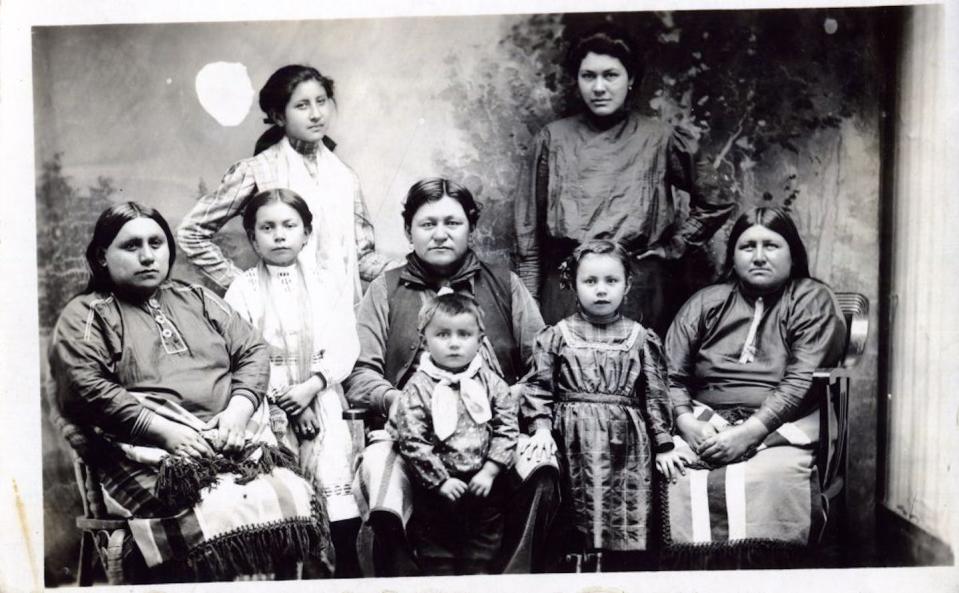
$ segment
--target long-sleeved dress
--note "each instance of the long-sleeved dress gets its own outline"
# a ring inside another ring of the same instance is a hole
[[[215,234],[231,219],[242,214],[247,203],[257,192],[280,188],[290,189],[298,193],[307,203],[313,215],[313,232],[304,250],[305,263],[339,276],[337,284],[354,289],[354,300],[358,301],[361,295],[359,280],[371,281],[389,264],[388,260],[377,254],[374,248],[374,232],[356,174],[333,153],[331,140],[313,144],[303,143],[285,138],[253,157],[240,160],[229,168],[217,189],[201,197],[182,221],[177,232],[179,247],[201,272],[225,290],[242,272],[212,241]]]
[[[342,416],[345,401],[341,384],[351,371],[360,350],[351,302],[319,278],[305,273],[300,265],[281,267],[266,265],[265,270],[270,278],[270,290],[263,286],[259,266],[246,271],[235,280],[224,297],[240,316],[260,329],[270,351],[270,377],[267,397],[270,402],[275,434],[292,450],[297,452],[301,468],[326,499],[330,521],[337,521],[357,517],[359,512],[352,493],[352,446],[349,428]],[[307,329],[307,319],[313,337],[309,372],[322,376],[326,387],[316,395],[311,406],[318,417],[323,431],[314,439],[299,441],[284,413],[275,403],[277,395],[299,381],[298,356],[299,334]]]
[[[625,551],[646,549],[653,490],[652,452],[656,448],[669,448],[671,423],[663,350],[658,337],[635,321],[623,317],[604,325],[593,324],[578,313],[544,330],[536,339],[534,367],[524,384],[521,407],[523,419],[529,422],[531,432],[541,428],[553,429],[564,469],[563,484],[566,503],[572,515],[572,524],[581,539],[573,545],[580,548]]]
[[[555,121],[544,127],[534,139],[530,191],[520,193],[515,203],[517,243],[517,272],[532,294],[541,301],[545,323],[552,324],[576,311],[575,294],[560,288],[558,267],[579,243],[591,238],[605,238],[619,242],[636,255],[652,248],[663,248],[667,261],[651,258],[633,264],[633,286],[624,303],[623,313],[663,335],[678,305],[672,302],[684,298],[675,267],[671,262],[681,257],[690,245],[699,245],[708,240],[731,213],[733,206],[720,195],[710,166],[697,155],[698,142],[690,130],[626,111],[599,128],[595,119],[583,114]],[[679,226],[676,188],[689,193],[689,217]]]
[[[261,406],[269,375],[269,353],[256,331],[224,302],[205,288],[172,281],[162,284],[150,299],[137,303],[112,293],[86,293],[71,300],[61,313],[51,339],[49,358],[62,414],[87,433],[95,450],[86,461],[99,476],[108,510],[128,518],[134,538],[148,566],[155,567],[173,562],[190,565],[198,576],[222,576],[221,567],[244,566],[269,572],[272,568],[263,562],[285,551],[266,548],[262,542],[286,539],[305,556],[324,554],[329,549],[327,520],[308,482],[281,467],[246,483],[232,473],[219,475],[217,484],[201,490],[199,503],[184,506],[161,495],[156,488],[165,452],[142,444],[143,435],[158,414],[197,429],[227,407],[232,398],[247,398],[256,410],[247,426],[248,438],[275,447],[265,407]]]
[[[665,343],[669,367],[671,400],[675,415],[690,412],[720,429],[753,416],[764,424],[770,432],[753,457],[717,468],[690,470],[669,488],[669,527],[672,544],[735,546],[761,541],[803,545],[815,539],[823,517],[814,458],[820,435],[819,402],[810,400],[814,370],[835,365],[841,355],[846,334],[843,317],[829,288],[814,279],[793,279],[773,294],[751,295],[736,282],[726,282],[699,291],[684,305],[669,330]]]

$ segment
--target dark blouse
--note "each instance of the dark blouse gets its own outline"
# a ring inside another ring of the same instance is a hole
[[[551,122],[535,137],[531,191],[519,193],[515,206],[517,241],[517,273],[534,296],[539,293],[542,256],[548,255],[547,238],[579,242],[598,236],[621,242],[630,250],[638,252],[661,246],[671,260],[680,257],[689,245],[702,244],[720,227],[733,208],[719,193],[713,169],[698,154],[698,143],[692,132],[681,126],[675,126],[629,111],[622,121],[607,129],[599,129],[583,114]],[[690,214],[681,227],[677,225],[676,204],[671,188],[677,188],[690,193]]]
[[[265,392],[269,375],[269,353],[255,329],[208,289],[175,281],[163,283],[149,302],[135,303],[120,299],[113,294],[96,293],[77,296],[64,308],[54,330],[49,351],[51,367],[63,411],[76,421],[98,426],[124,440],[136,439],[154,414],[140,404],[131,392],[150,394],[178,403],[205,422],[223,410],[234,395],[248,398],[257,407]]]
[[[665,342],[670,378],[670,397],[675,415],[690,410],[692,399],[715,408],[739,406],[756,409],[755,415],[771,432],[785,422],[794,420],[813,405],[806,399],[816,368],[835,366],[842,354],[846,334],[844,319],[831,291],[823,283],[808,278],[789,281],[781,291],[763,297],[763,311],[756,330],[753,361],[742,363],[741,356],[756,309],[756,297],[745,294],[737,282],[718,284],[699,291],[683,307],[670,327]]]

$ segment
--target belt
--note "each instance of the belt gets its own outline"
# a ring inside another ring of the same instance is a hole
[[[592,403],[618,405],[639,408],[641,407],[641,401],[637,398],[630,397],[617,394],[601,393],[573,392],[558,392],[557,399],[562,402],[587,403]]]

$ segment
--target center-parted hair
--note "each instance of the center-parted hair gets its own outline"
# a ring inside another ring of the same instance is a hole
[[[452,316],[467,314],[473,316],[476,321],[481,334],[485,333],[485,328],[483,320],[483,313],[476,300],[470,295],[451,292],[449,293],[441,294],[427,300],[421,308],[418,317],[417,329],[420,336],[424,335],[427,327],[433,320],[437,314]]]
[[[266,116],[263,123],[272,124],[257,140],[254,151],[254,155],[258,154],[270,146],[282,139],[285,133],[278,120],[283,115],[292,95],[299,84],[307,81],[314,80],[322,86],[330,100],[335,102],[334,92],[335,88],[334,81],[330,78],[323,75],[314,67],[299,65],[287,65],[276,70],[269,78],[260,91],[258,99],[260,108]]]
[[[280,202],[294,209],[299,215],[307,233],[312,233],[312,228],[313,215],[306,202],[300,195],[292,190],[281,188],[258,192],[246,205],[242,217],[242,224],[249,240],[253,241],[256,223],[256,216],[259,209],[275,202]]]
[[[565,67],[569,75],[576,81],[580,66],[587,54],[592,53],[614,57],[620,61],[630,77],[638,84],[643,76],[644,65],[637,43],[625,29],[613,24],[605,24],[588,33],[575,42],[570,48],[566,56]]]
[[[449,197],[457,201],[462,207],[469,223],[470,230],[474,229],[477,223],[481,209],[469,189],[453,181],[444,178],[432,177],[420,180],[411,187],[407,194],[402,213],[405,228],[409,230],[416,212],[426,203],[438,201],[444,197]]]
[[[174,266],[176,255],[176,246],[172,231],[166,220],[157,210],[132,201],[112,205],[101,213],[94,227],[94,232],[86,249],[85,256],[91,276],[83,293],[108,292],[115,288],[109,269],[101,260],[104,253],[127,223],[139,218],[147,218],[156,222],[165,235],[169,252],[168,278]]]
[[[560,268],[560,279],[561,287],[570,290],[575,290],[576,278],[579,267],[585,256],[590,254],[609,255],[619,259],[623,265],[625,282],[629,284],[631,277],[631,259],[629,254],[620,243],[605,239],[592,239],[581,243],[563,263]]]
[[[748,229],[755,225],[759,225],[779,234],[783,237],[789,247],[792,261],[790,279],[810,277],[807,252],[794,221],[784,209],[776,207],[755,207],[741,214],[734,223],[727,242],[726,255],[723,278],[727,280],[734,280],[736,276],[734,265],[734,256],[737,242],[740,236]]]

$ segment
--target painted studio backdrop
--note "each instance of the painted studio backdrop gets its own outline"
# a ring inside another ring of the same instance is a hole
[[[336,81],[337,116],[330,134],[341,158],[357,172],[375,225],[378,250],[393,256],[408,251],[399,213],[407,188],[425,175],[444,175],[461,181],[474,191],[484,208],[476,235],[477,251],[491,258],[509,259],[513,238],[513,200],[529,189],[530,139],[543,125],[576,109],[575,85],[560,68],[568,42],[607,15],[537,15],[280,22],[49,27],[33,29],[41,349],[61,308],[86,282],[83,252],[97,214],[111,202],[133,199],[157,207],[175,226],[199,195],[215,187],[232,162],[252,154],[256,138],[266,128],[255,95],[273,70],[287,63],[309,63]],[[701,132],[701,145],[730,197],[744,207],[764,202],[790,207],[809,248],[812,274],[842,291],[859,291],[877,303],[879,236],[880,97],[886,75],[879,55],[879,9],[841,10],[627,13],[612,16],[647,45],[646,74],[630,106],[665,119],[684,119]],[[65,443],[43,417],[46,583],[53,585],[75,579],[79,501]],[[851,402],[850,532],[868,551],[873,537],[872,511],[875,499],[876,345],[873,335]],[[706,249],[687,257],[687,274],[696,287],[712,281],[729,224]],[[254,263],[237,219],[216,240],[245,267]],[[185,258],[178,258],[174,276],[201,281]]]

